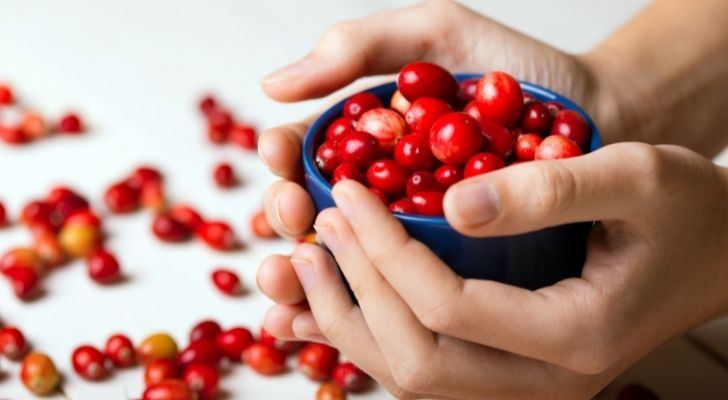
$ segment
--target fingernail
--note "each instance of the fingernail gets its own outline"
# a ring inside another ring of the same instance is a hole
[[[338,209],[343,214],[345,218],[351,222],[355,222],[355,212],[353,204],[348,196],[344,194],[338,193],[334,190],[333,196]]]
[[[331,227],[323,225],[314,225],[314,229],[320,239],[323,243],[331,252],[336,253],[339,247],[339,241],[335,231]]]
[[[276,84],[289,81],[300,77],[310,72],[312,68],[312,62],[308,59],[302,59],[302,60],[282,68],[265,77],[261,82],[264,85]]]
[[[500,207],[498,195],[492,186],[486,183],[478,182],[475,182],[458,187],[451,193],[448,208],[452,209],[467,225],[475,225],[487,223],[492,220],[498,215]]]
[[[301,284],[305,290],[309,290],[313,287],[315,278],[312,264],[309,260],[297,258],[292,257],[290,260],[294,268],[294,270]]]

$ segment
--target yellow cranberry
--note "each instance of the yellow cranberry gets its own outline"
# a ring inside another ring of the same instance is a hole
[[[66,256],[55,234],[47,232],[41,234],[35,238],[33,248],[44,262],[49,266],[54,267],[63,264],[66,260]]]
[[[27,355],[23,360],[20,372],[20,378],[24,385],[33,393],[39,395],[48,395],[55,391],[60,381],[60,376],[52,359],[41,353],[35,352]]]
[[[86,257],[99,247],[101,241],[100,232],[98,228],[88,225],[69,225],[63,227],[59,234],[59,241],[62,248],[69,256],[76,258]]]
[[[169,335],[165,333],[155,333],[144,339],[137,349],[137,354],[139,359],[143,364],[147,364],[159,359],[165,359],[174,360],[178,353],[178,348],[174,339]]]

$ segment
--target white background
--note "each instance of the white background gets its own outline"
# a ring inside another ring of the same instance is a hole
[[[233,148],[215,148],[204,141],[203,126],[194,106],[200,94],[211,89],[243,117],[265,127],[301,118],[321,106],[317,101],[298,105],[279,105],[264,97],[258,83],[265,74],[305,54],[325,28],[336,21],[411,2],[407,1],[363,0],[270,1],[190,1],[0,0],[0,80],[12,83],[25,102],[53,117],[68,109],[78,109],[92,127],[89,134],[79,137],[57,137],[16,149],[0,144],[0,198],[15,217],[24,202],[44,194],[51,185],[66,182],[91,198],[99,210],[102,190],[142,161],[158,166],[168,177],[166,187],[171,199],[196,204],[207,216],[230,219],[248,244],[247,250],[231,254],[215,253],[197,243],[164,246],[151,237],[149,213],[141,212],[131,216],[105,218],[109,247],[118,254],[129,281],[112,287],[99,287],[87,279],[83,263],[74,263],[50,275],[44,282],[46,296],[27,304],[16,300],[5,283],[0,281],[0,317],[22,327],[35,347],[50,354],[65,373],[64,391],[69,399],[122,399],[138,397],[142,388],[141,368],[119,373],[105,383],[85,383],[70,372],[69,358],[73,347],[86,342],[101,346],[108,335],[121,330],[137,341],[155,331],[171,331],[182,343],[191,324],[207,316],[227,325],[236,324],[257,327],[269,303],[254,287],[256,265],[269,253],[290,251],[292,244],[283,241],[263,242],[253,239],[248,230],[249,215],[260,207],[265,187],[273,181],[255,155]],[[561,48],[577,52],[587,50],[648,3],[644,0],[592,1],[562,0],[558,1],[514,0],[467,3],[495,18]],[[241,366],[224,377],[222,384],[230,399],[312,399],[317,386],[296,373],[273,379],[262,379]],[[658,365],[674,360],[705,366],[703,374],[689,379],[707,388],[728,377],[683,341],[659,355]],[[238,299],[223,298],[211,287],[208,272],[217,265],[232,266],[244,276],[252,294]],[[209,176],[214,163],[221,160],[233,161],[246,182],[241,188],[225,192],[215,189]],[[0,399],[32,399],[18,383],[17,365],[2,361],[0,381]],[[29,243],[29,235],[21,228],[0,230],[0,249]],[[662,375],[647,368],[635,375],[658,386]],[[387,398],[381,390],[357,398]],[[678,384],[667,382],[673,395],[681,390]]]

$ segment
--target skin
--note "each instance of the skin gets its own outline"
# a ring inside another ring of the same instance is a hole
[[[720,111],[728,96],[728,25],[720,23],[728,14],[728,3],[718,0],[694,2],[659,0],[595,50],[580,56],[565,54],[449,1],[433,1],[340,24],[328,31],[308,57],[265,78],[263,88],[273,99],[295,101],[326,95],[365,75],[393,73],[410,61],[425,59],[458,71],[504,70],[567,95],[592,113],[608,143],[636,140],[644,143],[618,143],[575,159],[520,164],[462,181],[449,189],[444,202],[446,218],[455,229],[470,236],[510,235],[575,221],[601,220],[590,236],[583,275],[534,292],[490,281],[460,279],[420,242],[411,238],[378,200],[358,182],[343,181],[333,191],[337,207],[315,214],[311,200],[301,185],[300,146],[307,122],[272,128],[261,137],[258,150],[266,163],[283,180],[269,188],[265,209],[276,231],[288,236],[300,236],[314,228],[334,257],[312,244],[302,244],[290,255],[274,255],[262,262],[258,275],[259,288],[277,303],[266,315],[265,328],[283,339],[329,342],[399,398],[481,399],[486,398],[590,398],[629,366],[662,343],[712,318],[728,314],[728,172],[707,160],[728,144],[728,124]],[[349,281],[361,305],[354,305],[344,287],[341,274]]]

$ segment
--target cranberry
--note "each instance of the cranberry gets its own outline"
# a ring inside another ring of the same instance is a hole
[[[229,134],[233,124],[233,119],[230,113],[224,110],[218,109],[214,109],[207,115],[208,121],[208,138],[212,144],[222,144],[228,141],[229,138]]]
[[[435,192],[443,190],[435,178],[434,175],[428,172],[419,171],[412,174],[409,178],[406,185],[406,192],[409,197],[419,192],[427,192],[431,191]]]
[[[108,372],[106,368],[104,355],[97,349],[89,345],[82,345],[74,350],[71,360],[72,360],[72,366],[78,375],[85,379],[92,380],[98,380],[107,376]]]
[[[175,361],[167,359],[158,359],[146,365],[144,377],[146,386],[152,386],[165,380],[179,378],[181,375],[179,367]]]
[[[463,171],[459,167],[451,165],[442,165],[436,169],[433,175],[443,189],[448,189],[449,187],[463,179]]]
[[[8,222],[7,217],[6,209],[3,203],[1,201],[0,203],[0,227],[6,226]]]
[[[484,151],[493,153],[504,159],[506,159],[512,153],[514,146],[514,139],[509,130],[498,124],[487,121],[483,121],[481,124],[484,139],[483,147]]]
[[[141,190],[145,185],[152,183],[162,183],[163,177],[160,171],[154,167],[150,166],[140,166],[134,170],[126,182],[129,186],[137,190]]]
[[[54,218],[56,218],[63,223],[70,216],[76,213],[84,211],[89,208],[89,204],[87,200],[75,193],[71,193],[53,202],[49,202],[53,205],[55,215]]]
[[[234,249],[238,247],[239,243],[233,230],[227,223],[220,221],[207,221],[198,227],[197,234],[203,242],[213,249],[225,251]]]
[[[114,184],[107,189],[104,194],[104,200],[109,210],[115,213],[125,213],[133,211],[137,209],[139,205],[140,191],[131,186],[125,181]]]
[[[478,84],[476,92],[475,100],[483,119],[494,122],[507,127],[514,125],[518,120],[521,114],[523,107],[523,96],[521,88],[517,80],[506,73],[498,71],[494,71],[484,75]]]
[[[410,107],[411,103],[405,98],[399,90],[395,91],[390,100],[390,108],[398,112],[402,115],[404,115]]]
[[[343,107],[343,112],[344,116],[356,121],[366,112],[372,109],[384,107],[376,95],[368,92],[363,92],[354,95],[346,101]]]
[[[125,367],[130,367],[134,365],[136,360],[134,347],[130,339],[126,336],[122,334],[115,334],[108,338],[105,345],[105,356],[112,362],[114,366],[122,368]]]
[[[217,370],[209,365],[201,364],[192,364],[185,368],[183,375],[183,379],[192,391],[197,394],[200,400],[212,400],[216,395],[218,390],[219,376]]]
[[[228,163],[220,163],[214,168],[213,175],[214,180],[218,187],[225,188],[229,188],[233,187],[237,185],[238,181],[236,174],[232,166]]]
[[[188,205],[183,204],[179,204],[174,206],[170,209],[169,214],[172,218],[185,225],[189,230],[193,231],[197,230],[199,226],[203,223],[203,219],[199,213],[195,209]]]
[[[392,150],[397,141],[405,134],[406,128],[406,123],[402,116],[394,110],[383,108],[377,108],[368,111],[361,116],[357,123],[357,129],[370,134],[376,138],[381,149],[387,152]]]
[[[272,227],[268,220],[266,215],[263,210],[258,210],[252,217],[250,222],[252,231],[255,236],[262,239],[270,239],[278,237],[278,235]]]
[[[317,391],[316,396],[316,400],[346,400],[346,392],[342,388],[337,385],[333,383],[323,383]]]
[[[5,84],[0,84],[0,106],[5,106],[14,104],[15,100],[14,98],[14,94],[12,89],[9,85]]]
[[[191,330],[189,336],[190,342],[201,340],[207,340],[212,341],[216,340],[217,335],[222,332],[220,325],[216,321],[210,320],[203,320],[195,325]]]
[[[198,108],[204,115],[208,115],[215,110],[219,109],[217,101],[215,97],[211,95],[204,95],[200,100],[198,104]]]
[[[411,102],[423,97],[435,97],[449,102],[455,99],[457,95],[459,87],[457,82],[450,72],[439,66],[431,63],[423,62],[414,62],[407,65],[400,70],[397,80],[397,87],[404,97]]]
[[[256,129],[252,127],[247,125],[240,125],[236,124],[230,129],[229,136],[230,141],[243,149],[248,150],[257,150],[257,134]]]
[[[87,225],[74,224],[72,225],[64,225],[58,236],[60,245],[67,254],[72,257],[86,257],[89,255],[101,245],[101,234],[98,227]]]
[[[153,385],[147,387],[143,393],[141,400],[197,400],[197,398],[186,382],[176,379],[167,379]]]
[[[337,365],[334,369],[332,373],[333,382],[348,392],[355,393],[363,391],[366,387],[368,383],[368,375],[351,362],[345,362]]]
[[[422,132],[427,134],[437,119],[446,114],[452,112],[452,108],[448,104],[441,100],[436,98],[425,97],[418,99],[411,104],[405,115],[405,119],[411,132]]]
[[[552,115],[553,116],[557,116],[558,112],[566,108],[560,102],[554,101],[549,101],[545,103],[545,104],[547,108]]]
[[[580,147],[577,144],[563,136],[559,135],[552,135],[547,137],[546,137],[536,149],[534,159],[537,160],[548,160],[568,158],[578,156],[582,154]]]
[[[166,242],[181,242],[186,240],[190,237],[191,231],[188,226],[174,218],[169,214],[160,214],[155,217],[152,226],[152,233],[159,239]]]
[[[479,122],[479,123],[483,123],[483,118],[479,110],[475,101],[472,101],[466,105],[463,110],[463,112],[469,115]]]
[[[54,233],[57,232],[62,222],[54,212],[52,205],[46,202],[40,201],[32,201],[24,206],[21,212],[21,221],[27,226],[34,230],[45,231]]]
[[[42,260],[38,253],[31,249],[23,247],[9,249],[0,259],[0,273],[6,275],[13,268],[20,267],[29,268],[35,271],[39,275],[43,274],[44,270],[44,265]]]
[[[642,385],[636,383],[632,383],[623,387],[619,392],[617,396],[617,400],[659,400],[659,396],[646,387]]]
[[[366,174],[366,178],[368,185],[372,188],[377,189],[386,195],[394,195],[404,192],[407,181],[408,174],[406,170],[394,161],[388,159],[384,159],[372,163]]]
[[[120,278],[120,266],[115,256],[106,250],[102,249],[99,249],[88,256],[87,261],[88,275],[96,282],[104,284],[116,281]]]
[[[172,337],[164,333],[156,333],[144,339],[137,349],[137,355],[140,361],[144,364],[148,364],[153,361],[159,359],[163,359],[174,360],[178,353],[178,348],[176,343]]]
[[[211,277],[214,284],[222,293],[232,296],[238,295],[242,293],[242,288],[240,279],[234,271],[227,269],[220,268],[212,271]]]
[[[342,117],[333,121],[328,127],[326,131],[325,135],[327,142],[334,143],[338,143],[342,138],[355,131],[353,122],[350,118],[346,117]]]
[[[394,159],[402,166],[412,171],[421,170],[431,170],[434,166],[436,161],[429,145],[429,141],[427,137],[422,135],[407,135],[400,140],[396,145],[394,151]]]
[[[540,145],[543,140],[538,134],[530,133],[519,136],[516,142],[516,146],[515,150],[516,156],[519,160],[526,161],[530,161],[534,159],[535,155],[536,148]]]
[[[308,343],[302,347],[298,354],[298,366],[301,371],[312,380],[321,381],[328,380],[332,372],[338,361],[339,354],[338,350],[327,345],[318,343]]]
[[[23,300],[31,299],[36,292],[38,281],[38,274],[31,268],[23,266],[18,266],[11,268],[5,272],[6,277],[9,279],[14,292],[17,297]]]
[[[78,115],[74,113],[68,113],[62,116],[58,124],[57,128],[59,132],[70,134],[77,134],[83,132],[84,128],[83,123]]]
[[[331,175],[335,169],[341,162],[339,151],[335,142],[327,141],[319,146],[316,153],[315,160],[316,165],[321,171],[327,175]]]
[[[555,117],[550,131],[551,135],[560,135],[574,142],[582,149],[586,148],[588,143],[590,130],[587,122],[579,113],[573,110],[560,110]]]
[[[264,375],[276,375],[285,371],[286,353],[271,346],[260,343],[254,343],[247,348],[243,353],[243,359],[245,363],[258,373]]]
[[[431,130],[429,139],[432,152],[436,158],[444,163],[451,164],[461,164],[467,161],[471,156],[477,152],[482,142],[483,138],[480,127],[477,121],[470,116],[466,114],[458,112],[454,112],[445,115],[436,121]]]
[[[243,351],[249,347],[255,342],[252,334],[248,329],[241,327],[235,327],[222,332],[217,336],[216,341],[217,346],[224,356],[231,361],[236,362],[241,362]]]
[[[392,212],[407,214],[415,212],[414,205],[409,198],[404,198],[393,202],[389,204],[388,209]]]
[[[44,119],[39,114],[32,112],[28,112],[24,114],[19,126],[20,130],[27,139],[33,140],[48,136],[49,130]]]
[[[379,156],[379,145],[376,139],[371,134],[364,132],[358,131],[350,134],[342,139],[338,146],[338,154],[342,162],[350,162],[361,168],[366,168]]]
[[[15,145],[26,143],[29,139],[19,127],[12,127],[4,126],[0,125],[0,140],[2,140],[8,144]]]
[[[550,128],[553,117],[546,106],[541,102],[537,101],[533,101],[525,105],[520,121],[520,126],[524,131],[542,134]]]
[[[97,214],[90,210],[86,209],[72,214],[64,221],[64,226],[74,226],[72,225],[86,226],[99,229],[101,225],[101,221]]]
[[[163,186],[161,182],[154,181],[146,184],[143,187],[140,194],[140,198],[139,202],[142,207],[153,211],[157,213],[162,212],[166,209],[166,200]]]
[[[342,180],[346,179],[350,179],[355,180],[359,182],[363,181],[364,177],[360,170],[355,164],[348,162],[340,164],[334,171],[331,181],[332,185]]]
[[[13,360],[17,360],[21,358],[25,352],[26,342],[25,338],[22,332],[15,327],[7,326],[0,329],[0,353],[9,359]]]
[[[298,342],[287,341],[279,339],[272,335],[266,330],[262,326],[259,333],[259,342],[263,344],[267,345],[282,351],[286,353],[292,353],[300,347],[300,343]]]
[[[523,92],[523,99],[524,105],[526,105],[536,100],[535,96],[527,92]]]
[[[414,206],[415,212],[417,214],[431,216],[443,216],[443,200],[444,194],[441,192],[421,192],[414,195],[410,198]]]
[[[20,375],[21,380],[25,387],[34,394],[42,396],[51,394],[56,390],[60,382],[60,375],[52,359],[44,354],[35,352],[28,355],[24,358],[21,366]]]
[[[484,152],[485,153],[479,153],[473,156],[468,162],[464,170],[464,177],[467,178],[478,175],[487,173],[504,167],[505,165],[504,161],[496,154]]]
[[[459,87],[457,96],[459,104],[468,104],[474,100],[478,82],[480,80],[477,78],[471,78],[459,82]]]

